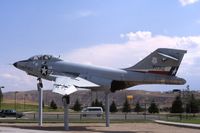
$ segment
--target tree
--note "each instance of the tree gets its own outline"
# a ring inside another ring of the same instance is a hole
[[[53,99],[50,104],[50,108],[53,109],[57,109],[57,105],[54,101]]]
[[[112,104],[110,106],[110,112],[117,112],[118,111],[116,105],[114,101],[112,101]]]
[[[104,107],[102,101],[98,101],[97,97],[95,100],[95,101],[92,102],[91,106],[94,107],[102,107],[103,111],[104,109]]]
[[[183,104],[181,100],[181,97],[179,96],[177,96],[175,100],[174,100],[172,104],[171,113],[183,113],[184,109],[183,111]]]
[[[139,101],[137,101],[136,106],[134,110],[134,111],[138,113],[142,111],[142,109],[139,103]]]
[[[99,103],[99,107],[102,107],[103,111],[104,109],[105,111],[104,106],[102,102],[101,100]]]
[[[91,106],[94,107],[95,107],[95,101],[92,101]]]
[[[100,101],[99,103],[98,99],[95,99],[95,101],[93,101],[91,106],[93,107],[97,107],[100,106]]]
[[[149,106],[148,111],[150,113],[159,113],[159,110],[154,100],[151,102],[150,108]]]
[[[81,109],[81,105],[78,99],[77,99],[73,107],[73,110],[76,111],[80,111]]]
[[[199,112],[199,108],[198,101],[195,99],[194,94],[192,94],[187,104],[186,105],[186,112],[189,113],[198,113]]]
[[[126,112],[127,113],[131,111],[131,108],[129,103],[126,97],[124,104],[123,103],[123,107],[122,112]]]

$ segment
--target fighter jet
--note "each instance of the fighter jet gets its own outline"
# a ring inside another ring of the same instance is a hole
[[[101,90],[111,92],[128,88],[133,86],[145,84],[167,84],[182,85],[186,83],[185,80],[176,76],[179,67],[184,55],[188,51],[183,50],[163,48],[159,48],[142,60],[135,65],[131,67],[120,69],[104,67],[89,65],[73,63],[64,61],[62,59],[55,57],[51,55],[37,55],[30,58],[26,60],[19,61],[13,64],[15,67],[24,71],[29,75],[34,76],[38,78],[53,81],[53,92],[58,93],[64,95],[69,95],[77,91],[81,88],[89,89],[94,90]]]

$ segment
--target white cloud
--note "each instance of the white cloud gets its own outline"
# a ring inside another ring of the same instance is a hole
[[[132,32],[131,32],[124,34],[119,35],[123,38],[126,38],[124,37],[129,38],[127,39],[131,41],[138,40],[146,40],[151,38],[152,36],[151,32],[147,31],[142,31],[144,32],[140,31],[138,31],[134,33]]]
[[[185,6],[193,4],[199,1],[200,0],[179,0],[179,1],[183,7],[184,6]]]
[[[0,85],[4,86],[6,87],[2,90],[5,92],[12,91],[21,91],[32,90],[37,89],[36,85],[37,81],[37,78],[35,77],[29,76],[24,72],[20,70],[18,70],[12,66],[1,66],[0,73]],[[45,88],[51,89],[52,87],[49,83],[45,81],[44,84],[45,84]]]
[[[200,73],[196,73],[200,69],[197,65],[198,62],[196,61],[200,59],[200,36],[188,36],[184,37],[172,36],[156,35],[152,35],[152,33],[148,31],[140,31],[136,32],[132,32],[125,34],[121,34],[120,36],[128,39],[127,41],[123,43],[109,44],[100,44],[90,47],[86,48],[82,48],[75,50],[70,53],[69,53],[64,56],[66,60],[73,61],[81,63],[87,63],[98,65],[118,68],[122,68],[129,67],[133,65],[145,57],[153,51],[158,48],[167,48],[184,49],[188,51],[184,58],[178,73],[180,77],[181,76],[184,75],[184,76],[192,78],[191,74],[192,75],[195,75],[200,77]]]
[[[200,24],[200,20],[197,20],[196,23],[199,24]]]
[[[9,73],[4,73],[0,75],[0,77],[10,80],[19,80],[21,79],[17,76],[13,75]]]
[[[68,13],[63,16],[68,20],[76,20],[85,18],[92,17],[96,16],[96,13],[94,11],[88,10],[80,10],[82,11],[77,11],[72,13]]]
[[[122,34],[119,36],[128,40],[123,43],[109,44],[100,44],[86,48],[82,48],[74,50],[70,53],[67,53],[64,57],[65,60],[81,63],[98,65],[119,68],[124,68],[129,67],[137,63],[137,62],[145,57],[153,51],[158,48],[168,48],[183,49],[187,50],[187,54],[184,57],[181,65],[177,75],[186,79],[188,85],[189,83],[192,89],[198,89],[198,81],[196,80],[200,78],[200,73],[198,73],[200,70],[199,64],[200,60],[200,35],[194,36],[176,36],[156,35],[152,35],[152,33],[148,31],[138,31],[136,32],[131,32],[126,34]],[[147,86],[145,89],[149,90],[149,87],[153,90],[154,86]],[[168,90],[172,88],[172,86],[168,86]],[[163,87],[167,89],[167,85]],[[183,89],[184,86],[179,86]],[[137,90],[141,87],[136,87]]]
[[[184,49],[188,51],[184,58],[180,68],[178,72],[178,76],[186,78],[191,86],[191,88],[193,84],[198,84],[197,79],[200,79],[200,73],[198,73],[200,70],[200,35],[194,36],[177,36],[155,35],[148,31],[138,31],[119,35],[123,38],[128,39],[121,43],[114,43],[116,44],[111,43],[97,44],[87,48],[83,48],[77,49],[66,54],[63,57],[64,60],[69,61],[88,64],[92,64],[111,67],[118,68],[122,68],[129,67],[137,63],[137,62],[145,57],[153,51],[158,48],[169,48]],[[2,67],[0,70],[0,85],[6,86],[6,88],[18,90],[36,89],[36,78],[28,76],[23,72],[14,68]],[[45,82],[45,88],[50,89],[53,87],[49,82]]]
[[[81,11],[77,13],[79,17],[85,17],[94,16],[96,14],[94,12],[89,10],[84,10],[86,11]]]

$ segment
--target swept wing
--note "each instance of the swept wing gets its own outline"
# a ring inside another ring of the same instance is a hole
[[[85,88],[94,87],[98,87],[100,86],[96,84],[83,78],[79,77],[75,77],[72,75],[67,77],[65,76],[57,76],[55,81],[53,85],[53,92],[58,93],[62,95],[68,95],[73,93],[79,90],[77,89],[79,88]]]

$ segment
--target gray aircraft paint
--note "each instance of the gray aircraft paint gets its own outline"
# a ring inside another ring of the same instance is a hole
[[[35,56],[27,60],[21,61],[14,63],[14,66],[24,71],[30,75],[49,80],[56,81],[57,76],[61,76],[68,77],[75,80],[76,76],[82,78],[96,84],[100,87],[84,87],[87,88],[96,90],[103,89],[109,89],[113,92],[117,90],[125,89],[132,86],[143,84],[185,84],[185,80],[176,76],[177,71],[184,55],[187,51],[183,50],[161,48],[156,50],[137,64],[129,68],[123,69],[119,69],[104,67],[89,65],[79,64],[75,63],[67,62],[55,57],[47,55],[41,56]],[[78,88],[80,86],[75,86]]]

